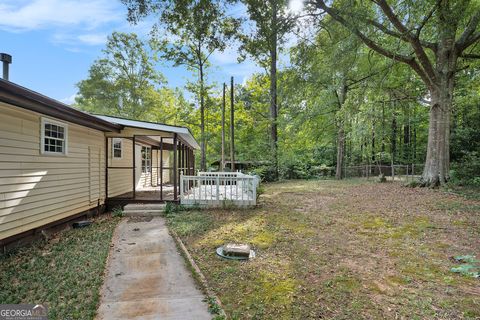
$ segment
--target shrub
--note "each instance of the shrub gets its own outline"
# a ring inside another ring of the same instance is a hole
[[[165,207],[164,211],[166,215],[174,214],[183,211],[187,210],[186,209],[184,206],[171,202],[167,202],[165,206]]]
[[[116,206],[118,207],[113,208],[112,212],[112,216],[115,217],[121,217],[125,214],[124,213],[121,207],[120,206]]]
[[[455,184],[461,185],[480,186],[480,155],[476,152],[470,152],[463,156],[459,161],[452,164],[452,168],[450,172],[450,181]]]
[[[261,179],[263,181],[270,182],[275,180],[275,173],[274,168],[270,166],[264,165],[265,166],[260,166],[253,169],[250,173],[254,175],[258,175]]]

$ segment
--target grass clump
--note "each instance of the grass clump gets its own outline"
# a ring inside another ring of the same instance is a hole
[[[204,232],[209,229],[212,221],[211,216],[207,212],[203,211],[196,211],[192,210],[187,211],[181,210],[183,211],[172,211],[167,214],[167,220],[170,228],[171,228],[180,236],[191,236],[200,233]]]
[[[73,229],[61,233],[47,243],[41,242],[21,249],[8,255],[0,257],[0,272],[2,276],[0,283],[0,304],[35,303],[45,303],[48,307],[48,319],[93,319],[95,315],[100,296],[99,291],[103,281],[103,274],[113,232],[119,220],[117,217],[111,219],[99,219],[87,228]]]

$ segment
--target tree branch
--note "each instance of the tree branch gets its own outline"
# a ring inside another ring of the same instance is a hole
[[[470,54],[464,53],[466,54],[462,54],[461,53],[460,58],[469,59],[480,59],[480,54]]]
[[[480,34],[478,33],[474,35],[474,33],[476,29],[480,22],[480,10],[477,10],[476,14],[471,18],[467,26],[457,42],[456,41],[456,45],[460,53],[469,46],[478,40],[480,36]]]
[[[430,60],[426,54],[424,49],[418,37],[412,34],[393,11],[389,4],[384,0],[373,0],[381,9],[396,29],[402,33],[411,44],[414,50],[416,55],[424,70],[428,76],[432,80],[436,78],[436,74],[434,70],[433,66]]]
[[[420,24],[417,28],[416,35],[417,38],[420,38],[420,35],[422,30],[428,21],[433,15],[433,14],[439,6],[441,1],[442,0],[437,0],[436,4],[424,18]]]
[[[432,87],[432,80],[426,72],[422,68],[415,59],[414,57],[404,55],[395,53],[379,45],[369,38],[364,34],[355,26],[347,22],[338,12],[338,11],[331,7],[328,7],[323,0],[316,0],[316,6],[321,9],[328,13],[331,17],[340,23],[348,29],[363,41],[368,47],[376,52],[393,60],[401,62],[406,64],[410,66],[420,77],[425,83],[428,87]]]

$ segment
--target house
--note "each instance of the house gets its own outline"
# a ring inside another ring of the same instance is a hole
[[[188,128],[98,115],[92,115],[75,109],[55,100],[8,81],[0,79],[0,244],[4,246],[13,241],[37,234],[45,228],[65,222],[90,212],[102,211],[106,206],[131,202],[161,202],[178,200],[180,173],[194,174],[194,150],[199,149],[199,145]]]

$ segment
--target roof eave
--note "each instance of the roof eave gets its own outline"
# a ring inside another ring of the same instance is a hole
[[[0,79],[0,101],[19,107],[59,119],[102,131],[111,132],[120,132],[123,128],[123,126],[106,121],[93,116],[75,109],[56,100],[47,97],[23,87],[2,79]]]

